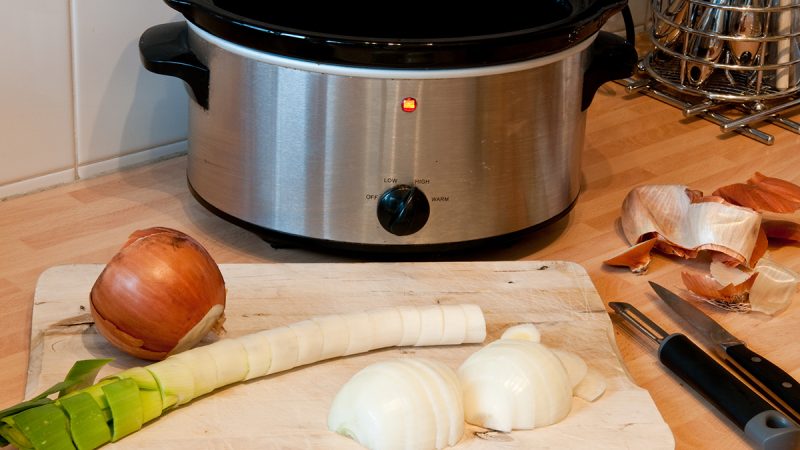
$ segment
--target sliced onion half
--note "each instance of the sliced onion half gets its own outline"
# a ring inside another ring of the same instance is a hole
[[[595,401],[605,392],[606,386],[605,380],[601,374],[588,366],[579,355],[562,349],[551,349],[540,342],[542,335],[533,323],[513,325],[504,331],[500,339],[491,343],[469,357],[457,371],[463,391],[465,420],[469,423],[489,429],[507,432],[518,429],[530,429],[554,424],[567,416],[571,410],[573,394],[587,401]]]
[[[464,414],[458,377],[450,368],[440,362],[422,358],[406,358],[379,362],[366,367],[354,375],[340,390],[334,398],[328,417],[328,429],[352,439],[371,450],[425,450],[440,449],[454,445],[461,439],[464,429]]]
[[[491,343],[468,358],[458,370],[464,396],[465,419],[469,423],[490,429],[508,432],[514,429],[531,429],[556,423],[566,417],[571,409],[572,385],[567,371],[557,356],[542,344],[528,340],[502,339]]]

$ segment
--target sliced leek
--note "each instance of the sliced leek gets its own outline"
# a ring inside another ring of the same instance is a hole
[[[486,338],[486,330],[485,319],[482,311],[478,305],[472,304],[459,304],[465,315],[466,327],[465,343],[476,343],[483,342]]]
[[[217,369],[217,383],[215,389],[244,380],[249,370],[248,355],[244,346],[238,339],[223,339],[209,345],[202,347],[210,353]]]
[[[373,325],[370,319],[370,315],[366,312],[358,312],[345,315],[344,317],[348,325],[349,335],[348,345],[345,351],[344,355],[349,355],[366,352],[373,349],[373,336],[375,332]]]
[[[0,445],[8,442],[21,449],[92,449],[127,436],[170,409],[187,403],[224,386],[324,360],[386,347],[405,345],[439,345],[483,342],[486,333],[484,316],[477,305],[434,305],[419,308],[413,307],[383,308],[347,314],[316,317],[296,323],[239,337],[227,339],[179,353],[147,366],[128,369],[91,384],[101,366],[110,360],[90,360],[78,362],[67,378],[35,398],[0,412]],[[454,418],[437,408],[437,422],[447,429],[446,435],[434,439],[433,443],[450,442],[461,435]],[[404,369],[409,373],[418,373],[418,384],[444,377],[449,383],[458,379],[453,375],[442,374],[445,369],[435,366]],[[437,395],[447,403],[461,404],[442,380],[436,389]],[[54,401],[46,397],[58,392],[62,396]]]
[[[279,327],[261,332],[260,332],[270,343],[271,360],[269,369],[267,373],[272,374],[291,369],[297,366],[299,351],[299,345],[296,332],[288,327]]]
[[[162,404],[165,409],[187,403],[196,397],[200,395],[201,390],[195,390],[195,386],[192,366],[188,365],[183,361],[169,356],[167,359],[151,364],[145,368],[151,372],[158,384],[162,400]],[[209,370],[208,367],[203,366],[201,370]]]
[[[458,344],[465,341],[467,332],[467,318],[463,309],[458,305],[441,305],[442,317],[442,334],[440,340],[439,345],[445,345]]]
[[[5,437],[14,445],[20,448],[32,448],[46,450],[75,450],[69,427],[69,423],[66,413],[56,403],[51,403],[20,412],[11,417],[6,417],[2,419],[5,424],[15,429],[15,433],[3,433]],[[0,430],[5,431],[4,427]]]
[[[288,325],[295,333],[298,338],[298,347],[297,366],[300,366],[320,361],[323,350],[324,340],[322,331],[317,323],[311,320],[306,320]]]
[[[345,354],[350,338],[350,334],[346,320],[340,315],[329,315],[327,316],[315,317],[311,319],[319,326],[323,337],[323,346],[320,358],[322,360],[339,357]]]
[[[59,399],[56,403],[63,409],[69,419],[69,428],[74,444],[78,450],[93,449],[111,440],[112,436],[104,413],[92,396],[84,392],[77,392],[76,394]]]
[[[112,425],[112,434],[111,441],[114,442],[140,429],[143,424],[143,414],[141,400],[139,393],[138,387],[132,379],[119,379],[102,387],[107,400],[113,418]]]
[[[245,381],[267,375],[269,372],[272,357],[270,340],[262,333],[253,333],[237,338],[244,347],[248,357],[248,372],[245,377]],[[190,352],[185,352],[181,354],[192,353]]]
[[[191,371],[191,395],[184,395],[183,398],[195,398],[211,392],[219,385],[218,374],[215,362],[211,353],[204,347],[198,347],[192,351],[188,351],[176,354],[168,358],[169,362],[165,362],[161,365],[171,366],[177,363],[178,376],[187,376],[184,368],[194,367],[195,369]],[[149,367],[148,370],[157,379],[161,379],[171,376],[166,372],[168,367],[162,368],[158,365],[154,367]],[[170,381],[166,380],[162,384],[170,385]]]
[[[404,328],[401,315],[397,308],[386,307],[367,312],[372,326],[372,345],[374,349],[397,345],[402,340]]]
[[[420,318],[420,333],[416,342],[414,345],[418,346],[435,345],[439,345],[442,341],[444,330],[444,314],[440,305],[434,305],[430,306],[419,308]]]

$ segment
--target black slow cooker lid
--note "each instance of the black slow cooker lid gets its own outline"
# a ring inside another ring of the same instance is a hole
[[[290,5],[254,0],[164,0],[168,5],[180,12],[190,21],[210,33],[230,42],[265,52],[316,62],[367,67],[398,68],[460,68],[509,63],[533,59],[562,51],[579,43],[599,30],[609,17],[623,8],[628,0],[538,0],[528,3],[491,1],[482,8],[464,6],[455,13],[452,9],[432,8],[430,3],[416,2],[399,2],[385,8],[369,10],[342,2],[315,4],[288,1]]]

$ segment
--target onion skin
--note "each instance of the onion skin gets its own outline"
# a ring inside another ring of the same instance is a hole
[[[122,248],[107,265],[96,281],[90,293],[90,306],[97,330],[116,347],[131,355],[147,360],[161,360],[168,356],[186,334],[204,319],[215,305],[225,306],[226,291],[223,277],[217,265],[201,244],[181,231],[158,227],[134,232]],[[208,330],[198,333],[198,342],[221,318],[209,321]],[[190,342],[187,347],[194,346],[197,342]]]
[[[745,183],[738,183],[721,187],[713,194],[721,196],[732,203],[751,208],[757,211],[763,211],[781,213],[791,213],[800,209],[800,186],[784,180],[766,176],[757,172]]]
[[[708,274],[703,275],[691,272],[683,271],[681,274],[683,282],[687,289],[699,296],[704,298],[711,299],[730,304],[747,302],[748,295],[758,273],[754,273],[745,281],[739,284],[732,284],[723,285]]]
[[[790,241],[800,242],[800,224],[793,222],[781,220],[770,220],[762,222],[762,228],[767,236],[770,238],[785,240]]]
[[[622,253],[602,262],[605,264],[613,266],[624,266],[629,267],[632,272],[636,274],[644,274],[647,270],[650,264],[651,260],[650,252],[658,242],[658,237],[654,237],[643,241],[627,249]]]

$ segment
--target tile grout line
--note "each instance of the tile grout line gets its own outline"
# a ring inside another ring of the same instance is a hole
[[[72,127],[72,153],[73,161],[72,168],[74,181],[80,179],[78,168],[78,156],[80,140],[78,109],[78,77],[76,35],[76,29],[75,18],[77,15],[75,11],[76,5],[75,0],[68,0],[67,22],[69,50],[69,60],[70,68],[69,72],[71,89]]]

